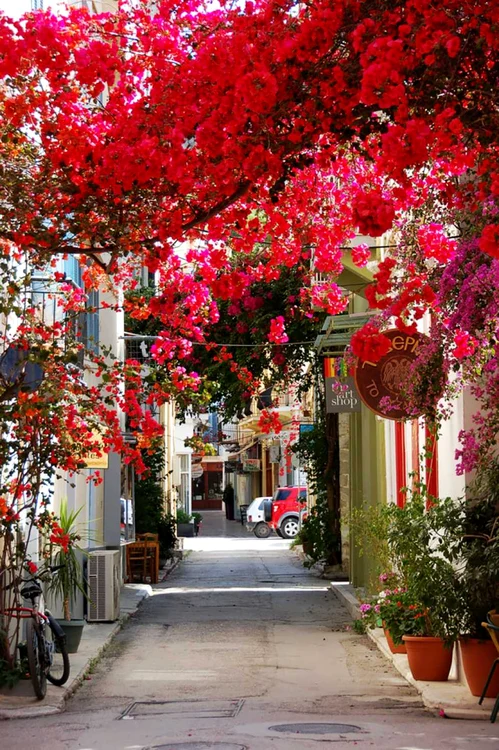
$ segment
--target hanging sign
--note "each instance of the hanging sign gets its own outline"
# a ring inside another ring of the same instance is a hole
[[[326,412],[329,413],[361,412],[361,400],[353,377],[347,377],[342,380],[334,378],[325,378]]]
[[[269,463],[279,463],[281,456],[281,448],[280,443],[274,443],[269,446]]]
[[[313,432],[315,428],[315,424],[311,423],[301,423],[299,427],[299,431],[300,437],[304,434],[311,432]]]
[[[417,417],[413,412],[409,414],[400,398],[403,386],[407,383],[410,373],[411,366],[417,357],[419,348],[422,343],[429,341],[428,337],[419,333],[408,334],[395,329],[391,329],[382,333],[391,340],[391,349],[376,363],[368,362],[358,363],[355,369],[355,382],[359,395],[367,407],[383,418],[396,420]]]
[[[261,468],[261,464],[260,459],[251,459],[245,458],[242,463],[242,467],[244,472],[258,472]]]
[[[105,452],[103,440],[101,435],[97,430],[93,430],[93,445],[95,446],[95,450],[89,452],[82,458],[82,462],[86,468],[99,469],[109,469],[109,458],[108,453]]]
[[[326,408],[326,413],[338,413],[361,412],[361,400],[356,387],[354,378],[352,373],[347,366],[343,357],[338,357],[334,358],[324,358],[324,365]]]
[[[193,464],[191,471],[191,477],[193,480],[201,478],[203,475],[204,471],[200,464]]]

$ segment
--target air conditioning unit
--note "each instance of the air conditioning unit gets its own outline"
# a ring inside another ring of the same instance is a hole
[[[114,621],[119,618],[120,610],[120,550],[97,550],[89,553],[87,573],[88,577],[88,607],[87,620],[91,622]]]

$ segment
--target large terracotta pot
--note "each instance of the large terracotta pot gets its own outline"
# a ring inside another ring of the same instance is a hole
[[[396,645],[394,643],[390,633],[388,629],[384,626],[384,634],[391,653],[398,654],[405,654],[407,653],[405,644],[404,643]]]
[[[422,636],[403,636],[403,640],[406,646],[409,665],[413,676],[415,680],[426,681],[444,681],[448,679],[452,661],[453,646],[445,648],[443,639],[434,637]]]
[[[499,657],[497,650],[494,644],[491,640],[482,640],[471,638],[460,638],[460,644],[463,668],[471,694],[480,697],[494,660]],[[484,697],[490,697],[495,698],[499,693],[499,664],[495,670],[493,678]]]

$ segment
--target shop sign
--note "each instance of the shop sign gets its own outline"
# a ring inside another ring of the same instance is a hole
[[[191,473],[191,478],[195,480],[196,479],[198,479],[202,477],[204,472],[203,469],[200,464],[195,464],[192,466]]]
[[[340,380],[335,377],[325,377],[326,408],[327,413],[338,413],[361,412],[361,400],[356,387],[355,382],[353,377],[348,376]]]
[[[97,469],[108,469],[109,463],[109,458],[107,453],[105,452],[103,440],[101,435],[97,430],[93,430],[93,443],[95,447],[95,450],[88,453],[82,458],[82,462],[86,468]]]
[[[261,468],[261,464],[260,459],[243,459],[243,472],[258,472]]]
[[[276,443],[269,446],[269,463],[279,463],[281,455],[281,448],[280,443]]]
[[[312,432],[313,432],[315,428],[315,424],[311,423],[301,423],[299,427],[299,432],[300,436],[307,433]]]
[[[391,340],[391,350],[376,363],[368,362],[358,363],[355,369],[355,382],[359,395],[368,408],[384,418],[397,420],[411,418],[418,415],[408,412],[400,401],[400,397],[403,386],[407,382],[412,364],[417,357],[419,348],[422,342],[429,341],[428,336],[418,333],[408,334],[395,329],[391,329],[382,333]]]

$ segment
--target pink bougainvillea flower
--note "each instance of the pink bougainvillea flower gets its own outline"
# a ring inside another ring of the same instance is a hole
[[[472,355],[475,351],[478,343],[476,339],[468,333],[459,329],[454,335],[453,341],[455,346],[454,345],[453,353],[456,359],[462,359]]]

